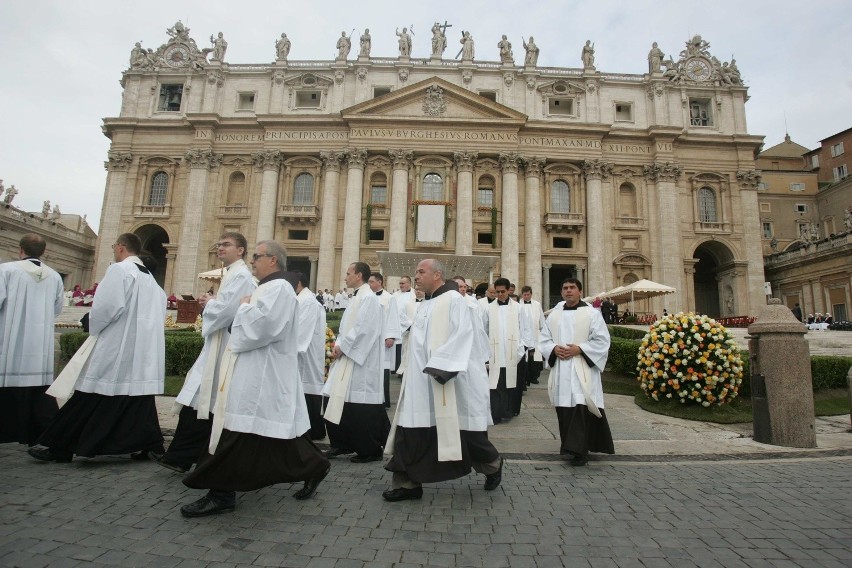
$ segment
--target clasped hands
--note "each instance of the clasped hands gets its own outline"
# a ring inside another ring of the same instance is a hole
[[[564,346],[557,345],[554,349],[554,351],[558,359],[563,360],[571,358],[581,354],[581,350],[579,346],[574,344],[569,344]]]

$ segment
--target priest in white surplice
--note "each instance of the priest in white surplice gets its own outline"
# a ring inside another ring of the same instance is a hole
[[[491,394],[491,412],[494,423],[498,424],[519,414],[520,410],[516,413],[513,408],[514,392],[517,385],[517,365],[527,348],[534,346],[528,319],[521,309],[519,304],[509,297],[510,281],[505,278],[498,278],[494,284],[496,298],[493,302],[485,304],[482,312],[484,329],[488,335],[490,348],[489,367],[489,375]]]
[[[520,307],[529,324],[532,340],[532,346],[527,346],[527,351],[518,364],[518,378],[513,400],[513,411],[516,415],[520,413],[523,394],[532,384],[539,384],[539,378],[543,365],[543,359],[537,347],[540,334],[540,328],[544,320],[544,315],[540,302],[532,299],[532,287],[525,285],[521,289]]]
[[[562,282],[561,294],[564,300],[555,306],[541,328],[539,347],[551,370],[548,385],[549,398],[556,408],[561,440],[560,452],[571,456],[571,465],[580,466],[587,464],[589,452],[614,454],[613,441],[604,410],[604,400],[601,379],[601,373],[605,367],[610,343],[610,337],[605,323],[599,311],[581,301],[583,283],[570,277]]]
[[[134,233],[120,234],[112,246],[115,263],[109,266],[97,290],[89,317],[90,338],[80,348],[48,391],[61,399],[63,395],[53,390],[71,384],[73,396],[64,404],[38,441],[44,448],[30,448],[29,453],[38,460],[69,462],[74,454],[81,456],[132,454],[146,460],[148,451],[163,451],[163,438],[158,419],[155,396],[163,393],[165,356],[164,325],[166,310],[166,295],[137,255],[141,249],[140,239]]]
[[[64,300],[63,285],[61,276],[39,259],[44,253],[47,244],[41,236],[31,233],[23,236],[19,243],[19,260],[0,265],[0,357],[0,443],[15,442],[33,445],[58,410],[55,400],[44,393],[54,379],[54,319],[61,313]]]
[[[219,374],[219,365],[230,335],[229,330],[242,298],[252,293],[256,287],[250,269],[244,260],[248,247],[245,237],[238,232],[224,232],[216,244],[217,256],[223,267],[223,277],[217,294],[202,294],[199,299],[202,310],[202,335],[204,343],[201,353],[187,375],[183,386],[176,400],[179,411],[179,419],[172,442],[164,456],[151,455],[161,466],[185,473],[198,459],[207,446],[212,425],[210,414],[215,405]]]
[[[298,272],[296,291],[299,302],[299,337],[298,354],[299,370],[311,425],[310,436],[313,441],[325,438],[326,434],[325,423],[322,416],[322,390],[324,385],[325,367],[326,312],[322,305],[317,301],[309,287],[309,279],[304,273]]]
[[[199,517],[234,510],[237,491],[251,491],[279,483],[305,482],[304,487],[293,495],[299,500],[312,495],[329,470],[330,464],[308,437],[310,426],[298,364],[299,312],[300,306],[293,288],[285,279],[286,250],[275,241],[260,241],[252,257],[252,265],[259,284],[251,296],[243,298],[233,321],[230,338],[222,363],[219,389],[208,451],[202,455],[196,468],[183,481],[190,488],[210,490],[204,497],[180,508],[184,517]]]
[[[356,453],[351,459],[355,464],[381,460],[390,425],[384,406],[382,373],[385,348],[383,337],[383,315],[379,299],[367,283],[371,273],[369,266],[361,261],[349,265],[346,274],[346,285],[356,291],[340,322],[339,332],[333,351],[334,361],[329,369],[328,378],[323,390],[323,395],[329,397],[325,418],[331,448],[328,455],[332,457],[345,454]]]
[[[485,490],[493,490],[499,486],[502,476],[502,458],[487,437],[487,427],[491,424],[489,408],[488,379],[484,364],[483,341],[477,339],[478,330],[473,307],[457,291],[457,285],[454,281],[445,282],[441,263],[433,259],[425,259],[418,264],[414,280],[427,296],[417,311],[410,333],[405,374],[391,436],[388,441],[388,452],[393,454],[385,468],[393,473],[392,489],[384,492],[383,497],[390,502],[422,498],[422,484],[455,479],[468,474],[471,468],[486,475]]]
[[[411,284],[411,279],[408,275],[400,277],[399,288],[393,295],[397,303],[397,309],[400,316],[401,328],[401,332],[405,333],[406,310],[409,303],[415,301],[415,294]],[[402,339],[400,338],[396,343],[395,347],[396,357],[396,366],[391,369],[395,373],[401,362],[402,356]]]
[[[391,370],[396,370],[398,366],[395,343],[402,338],[402,321],[395,298],[383,288],[384,282],[382,273],[373,272],[368,281],[370,288],[378,297],[382,307],[384,328],[382,336],[384,343],[383,374],[383,403],[386,408],[390,408],[390,376]]]

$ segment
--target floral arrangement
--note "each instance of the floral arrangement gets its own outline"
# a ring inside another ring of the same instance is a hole
[[[336,338],[331,328],[327,327],[325,334],[325,375],[324,373],[325,380],[327,380],[328,372],[330,366],[333,360],[332,353],[334,346]]]
[[[654,400],[678,398],[682,404],[688,401],[706,406],[727,404],[737,397],[742,380],[743,368],[740,352],[736,342],[722,325],[705,315],[683,312],[667,316],[655,322],[644,337],[638,353],[637,377],[645,394]]]
[[[175,320],[173,314],[169,313],[166,318],[164,323],[164,327],[167,328],[174,328],[178,327],[178,325]]]
[[[199,314],[196,319],[193,325],[192,326],[195,332],[200,333],[201,333],[202,329],[202,316],[203,315]]]

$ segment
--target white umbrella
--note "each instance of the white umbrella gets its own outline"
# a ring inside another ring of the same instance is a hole
[[[655,297],[668,294],[672,294],[676,292],[675,288],[662,284],[657,283],[646,279],[643,279],[638,281],[609,292],[610,297],[614,298],[623,298],[630,297],[631,308],[635,299],[642,299]]]
[[[602,298],[607,296],[609,294],[606,292],[600,292],[600,293],[592,295],[582,298],[582,301],[587,302],[591,302],[595,300],[597,298]]]

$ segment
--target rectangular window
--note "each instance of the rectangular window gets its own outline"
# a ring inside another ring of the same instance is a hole
[[[479,232],[481,233],[477,233],[477,243],[483,245],[489,245],[493,244],[493,237],[492,233],[485,233]]]
[[[560,98],[552,97],[548,99],[548,113],[552,115],[574,116],[574,100],[570,98]]]
[[[805,189],[805,184],[803,183],[790,183],[790,190],[793,191],[804,191]]]
[[[477,195],[477,207],[486,207],[490,208],[493,207],[493,190],[489,188],[479,188]]]
[[[158,107],[158,111],[167,112],[180,112],[181,108],[183,85],[181,84],[167,84],[161,86]]]
[[[497,92],[495,91],[479,91],[479,95],[494,102],[498,101],[497,100]]]
[[[771,212],[771,203],[762,202],[759,204],[760,208],[760,212],[762,213],[766,213]]]
[[[772,224],[769,222],[763,222],[762,225],[763,234],[763,238],[767,239],[771,239],[773,235],[772,228]]]
[[[369,239],[372,243],[372,241],[385,241],[385,229],[371,229],[369,233]]]
[[[298,240],[305,241],[309,240],[309,230],[288,230],[288,240]]]
[[[573,239],[566,237],[553,237],[553,248],[565,249],[569,249],[573,247]]]
[[[691,99],[689,101],[690,126],[699,126],[704,127],[713,125],[711,106],[711,103],[709,99]]]
[[[297,91],[296,96],[296,108],[319,108],[321,100],[322,91]]]
[[[834,157],[841,155],[844,153],[844,144],[845,143],[841,142],[831,146],[831,156]]]
[[[808,210],[808,206],[805,204],[795,204],[795,206],[794,211],[798,213],[806,213]]]
[[[388,94],[392,91],[392,87],[383,86],[379,87],[374,87],[373,92],[373,98],[376,98]]]
[[[371,186],[371,199],[370,203],[373,204],[385,205],[387,202],[387,188],[384,186]]]
[[[237,110],[246,111],[253,111],[255,107],[255,93],[238,93],[238,99]]]
[[[833,173],[834,181],[838,181],[843,179],[843,178],[847,177],[848,173],[846,163],[837,167],[833,168]]]
[[[815,154],[811,156],[811,167],[814,168],[818,168],[820,164],[819,159],[819,155]]]
[[[615,121],[622,121],[633,122],[633,107],[632,103],[615,103]]]
[[[766,182],[759,182],[757,188],[759,190],[768,190],[769,188],[769,184]]]

